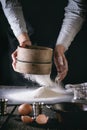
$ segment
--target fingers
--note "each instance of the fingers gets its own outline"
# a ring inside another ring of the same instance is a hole
[[[31,41],[27,40],[20,44],[21,47],[24,47],[31,46]]]
[[[57,66],[58,68],[57,69],[58,69],[58,75],[59,75],[59,79],[60,81],[63,80],[66,76],[68,71],[68,63],[64,55],[61,58],[62,59],[62,62],[61,63],[58,61],[58,66]],[[61,64],[62,63],[62,64]]]
[[[64,65],[60,66],[61,67],[57,69],[59,69],[58,76],[59,74],[59,79],[60,81],[64,79],[66,77],[68,70],[68,64],[65,58],[64,60]]]
[[[61,53],[54,55],[54,60],[58,74],[58,80],[62,81],[66,76],[68,71],[68,63],[66,58],[64,54],[64,53],[59,54]]]
[[[62,81],[66,76],[68,71],[64,70],[62,72],[58,72],[59,80],[60,81]]]
[[[62,67],[64,65],[62,56],[59,56],[58,58],[58,62]]]
[[[15,71],[16,71],[16,67],[17,59],[17,48],[12,54],[11,56],[13,61],[12,62],[12,66],[14,70]],[[30,40],[26,40],[26,41],[19,45],[22,47],[31,46],[31,41]]]
[[[15,72],[16,70],[16,64],[17,60],[16,62],[17,54],[17,48],[12,54],[11,56],[13,61],[12,62],[12,66],[14,70]]]

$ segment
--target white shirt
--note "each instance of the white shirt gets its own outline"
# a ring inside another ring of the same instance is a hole
[[[85,19],[85,17],[87,9],[87,0],[68,0],[68,3],[66,7],[65,8],[65,12],[62,26],[58,37],[57,40],[56,44],[62,44],[65,48],[67,50],[74,38],[80,29]],[[24,18],[21,5],[20,4],[18,1],[19,0],[0,0],[0,2],[1,2],[4,13],[7,18],[8,21],[13,31],[13,32],[17,38],[22,32],[27,32],[26,24]]]
[[[23,32],[27,32],[26,24],[24,18],[21,5],[20,4],[18,1],[19,0],[0,0],[1,4],[2,4],[2,8],[7,19],[10,25],[12,30],[13,30],[14,35],[17,37]]]
[[[65,47],[66,51],[67,50],[71,43],[74,39],[74,38],[81,28],[83,23],[84,22],[87,10],[87,0],[69,0],[68,3],[68,4],[65,8],[65,12],[63,21],[61,29],[59,33],[59,36],[58,36],[56,44],[58,45],[61,44]]]

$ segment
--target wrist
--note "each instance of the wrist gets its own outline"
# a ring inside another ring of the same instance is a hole
[[[66,49],[65,48],[63,45],[59,44],[57,46],[56,44],[56,49],[61,52],[64,53]]]

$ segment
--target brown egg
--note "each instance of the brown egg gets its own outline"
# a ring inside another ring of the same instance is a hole
[[[21,116],[21,118],[22,122],[27,123],[32,123],[34,119],[32,117],[28,116]]]
[[[48,121],[48,117],[47,116],[43,114],[39,114],[36,118],[36,122],[39,124],[46,124]]]
[[[32,112],[32,106],[29,104],[25,103],[23,104],[18,107],[18,111],[20,115],[26,115]]]

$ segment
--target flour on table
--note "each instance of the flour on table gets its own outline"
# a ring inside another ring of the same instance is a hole
[[[45,87],[40,87],[38,88],[33,90],[27,89],[24,91],[25,90],[21,90],[18,92],[14,92],[9,94],[8,97],[8,98],[12,99],[16,101],[32,101],[37,99],[37,102],[39,100],[43,100],[44,98],[45,101],[50,99],[54,100],[53,99],[62,97],[63,96],[67,94],[65,90],[61,90],[61,91],[57,88],[53,89],[55,88]]]
[[[49,87],[41,87],[33,91],[30,95],[32,95],[32,98],[52,98],[57,97],[61,95],[61,93],[51,90]]]
[[[51,99],[61,97],[63,95],[67,94],[66,90],[63,88],[61,84],[58,84],[52,81],[50,77],[50,75],[39,75],[25,74],[24,76],[27,80],[31,80],[38,83],[41,87],[39,87],[36,89],[31,90],[27,88],[25,91],[21,91],[20,89],[20,92],[13,93],[9,94],[9,97],[13,99],[18,101],[20,100],[24,101],[28,100],[41,99]]]
[[[32,98],[52,98],[60,96],[61,94],[65,94],[66,93],[64,88],[63,87],[61,83],[59,83],[59,84],[51,80],[50,75],[51,74],[46,75],[42,75],[28,74],[24,74],[24,78],[27,78],[25,79],[30,80],[39,84],[41,87],[38,88],[31,93],[30,96],[32,96]]]

